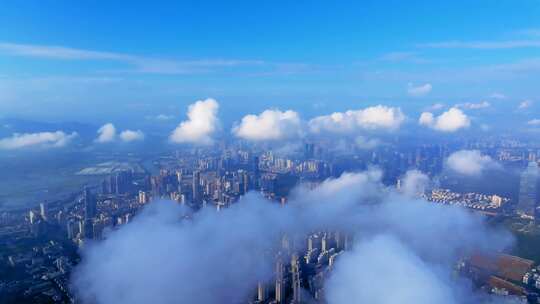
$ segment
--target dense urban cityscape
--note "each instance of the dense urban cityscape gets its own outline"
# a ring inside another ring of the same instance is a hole
[[[365,170],[374,165],[384,170],[383,183],[400,191],[402,179],[409,170],[416,170],[433,178],[444,173],[445,161],[457,148],[442,144],[424,145],[414,148],[400,150],[398,146],[387,146],[365,151],[351,146],[346,150],[336,150],[322,142],[306,142],[286,155],[276,155],[272,151],[240,143],[223,144],[222,148],[186,148],[163,155],[152,161],[156,174],[151,174],[138,164],[123,164],[112,161],[99,166],[108,170],[101,183],[73,190],[73,197],[59,201],[43,202],[28,210],[5,211],[1,213],[1,259],[3,276],[0,282],[2,299],[7,303],[78,303],[77,298],[71,290],[70,277],[73,267],[80,262],[79,249],[92,242],[100,242],[112,231],[130,223],[145,206],[160,200],[169,200],[193,210],[210,209],[218,212],[233,205],[247,192],[256,192],[278,205],[287,205],[289,192],[298,184],[313,188],[328,178],[337,178],[346,171]],[[540,149],[517,142],[489,142],[464,145],[463,149],[479,148],[485,155],[490,155],[506,168],[521,171],[517,198],[505,197],[494,192],[482,193],[464,193],[454,186],[441,180],[417,191],[413,195],[427,199],[425,203],[452,205],[482,214],[494,225],[511,225],[516,233],[537,234],[538,228],[535,221],[538,196],[538,160]],[[351,248],[354,236],[340,231],[322,230],[301,236],[282,235],[280,249],[274,252],[274,279],[270,282],[261,282],[255,287],[249,303],[301,303],[309,301],[324,301],[324,282],[339,255]],[[535,304],[540,284],[540,268],[536,268],[539,259],[533,260],[500,252],[491,252],[493,261],[486,256],[463,256],[456,264],[456,271],[473,279],[477,287],[500,296],[518,296]]]

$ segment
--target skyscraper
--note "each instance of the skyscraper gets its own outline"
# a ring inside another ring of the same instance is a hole
[[[200,171],[197,170],[193,172],[192,190],[193,202],[194,203],[199,203],[201,202],[201,198],[200,179]]]
[[[40,203],[40,215],[43,220],[47,220],[48,211],[47,208],[47,204],[45,202],[41,202],[43,203]]]
[[[294,254],[293,253],[291,260],[291,266],[292,286],[293,296],[292,303],[301,303],[302,299],[301,294],[301,290],[300,269],[300,265],[298,257],[298,255]]]
[[[285,285],[284,270],[284,266],[282,261],[280,257],[276,262],[275,277],[275,302],[278,303],[284,303],[285,299],[285,288],[284,283]]]
[[[538,170],[538,164],[535,162],[529,162],[528,166],[525,170],[521,175],[520,183],[519,196],[518,206],[517,210],[518,214],[525,217],[534,218],[535,216],[537,190]]]
[[[88,187],[86,187],[85,186],[83,195],[85,210],[85,219],[91,219],[95,217],[97,212],[96,200],[90,191]]]
[[[268,296],[268,292],[266,287],[264,283],[263,282],[259,282],[257,288],[257,300],[258,302],[263,303],[267,300]]]
[[[93,219],[96,215],[97,211],[96,200],[87,187],[84,187],[84,200],[85,212],[84,225],[83,234],[85,238],[91,239],[94,237],[93,224]]]

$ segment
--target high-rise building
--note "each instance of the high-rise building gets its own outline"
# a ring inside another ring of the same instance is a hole
[[[43,220],[47,220],[48,212],[47,208],[47,204],[45,202],[41,202],[43,203],[40,203],[40,215]]]
[[[32,210],[30,210],[29,213],[29,220],[30,224],[34,224],[36,221],[36,215],[34,211]]]
[[[72,220],[69,220],[67,223],[67,235],[69,239],[74,239],[80,231],[79,230],[79,226],[78,226],[76,221]]]
[[[85,210],[85,219],[91,219],[95,217],[97,213],[97,204],[95,198],[90,191],[88,187],[86,187],[85,186],[83,195]]]
[[[85,212],[83,232],[84,237],[90,239],[94,238],[93,220],[97,213],[97,204],[95,198],[90,191],[88,187],[84,187],[84,200]]]
[[[276,261],[275,278],[275,302],[278,303],[284,303],[285,301],[285,288],[284,267],[283,263],[280,258]]]
[[[264,283],[260,282],[259,281],[257,288],[257,300],[258,302],[263,303],[268,300],[268,294],[267,289]]]
[[[525,170],[521,175],[520,183],[519,196],[517,211],[521,216],[531,218],[535,218],[536,201],[537,191],[538,169],[538,164],[535,162],[530,162]]]
[[[301,303],[302,299],[301,295],[302,295],[300,275],[300,264],[298,256],[299,255],[293,254],[291,260],[291,269],[292,285],[292,289],[293,295],[292,303]]]
[[[149,201],[147,193],[144,191],[140,190],[138,194],[138,200],[139,204],[145,204]]]
[[[193,203],[200,203],[202,200],[201,190],[200,183],[200,171],[197,170],[193,172],[192,191]]]

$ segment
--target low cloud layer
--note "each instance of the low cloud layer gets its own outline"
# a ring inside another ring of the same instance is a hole
[[[445,132],[454,132],[464,128],[468,128],[471,123],[469,118],[463,111],[456,107],[454,107],[443,113],[441,115],[437,116],[430,112],[423,112],[419,119],[419,124],[433,129],[438,131]]]
[[[169,138],[171,142],[178,143],[186,143],[207,145],[213,143],[212,135],[218,130],[219,122],[217,115],[219,105],[216,100],[210,98],[205,100],[200,100],[190,105],[187,112],[188,120],[181,122],[171,134]]]
[[[352,252],[343,254],[328,283],[328,293],[327,298],[331,300],[331,304],[370,303],[384,304],[401,303],[428,304],[435,303],[458,303],[448,285],[436,272],[435,268],[428,265],[409,248],[393,236],[385,235],[380,235],[358,245]],[[372,280],[383,275],[387,278],[383,281]],[[392,292],[387,291],[390,285],[392,288]]]
[[[192,215],[191,220],[180,220],[189,211],[175,203],[166,201],[150,203],[132,222],[109,234],[105,240],[95,244],[90,244],[82,251],[82,261],[73,273],[73,285],[79,298],[85,303],[109,304],[168,303],[235,303],[244,301],[252,294],[258,281],[271,283],[277,247],[284,233],[292,239],[300,237],[293,247],[305,248],[303,236],[313,231],[339,230],[355,237],[356,249],[338,258],[335,264],[335,271],[328,282],[326,299],[329,304],[354,303],[390,303],[401,302],[428,303],[468,303],[473,297],[472,291],[454,296],[461,287],[459,282],[446,279],[458,254],[479,250],[499,250],[511,244],[510,234],[489,228],[480,217],[457,207],[436,205],[406,197],[381,184],[381,171],[371,170],[360,173],[345,173],[340,178],[326,180],[314,189],[300,187],[294,190],[286,207],[264,199],[257,194],[249,194],[230,207],[219,212],[209,208]],[[390,292],[385,292],[389,279],[397,282]],[[408,277],[392,277],[402,270]]]
[[[275,141],[296,138],[300,137],[302,134],[302,122],[297,112],[290,110],[283,112],[279,110],[266,110],[258,115],[247,115],[243,117],[239,125],[235,126],[232,131],[232,132],[236,137],[248,140],[257,141]]]
[[[62,147],[68,144],[73,138],[77,136],[77,133],[75,132],[68,134],[62,131],[58,131],[54,132],[25,133],[16,133],[12,135],[13,136],[0,139],[0,150],[13,150],[34,147],[44,148],[55,147]]]
[[[400,108],[389,107],[380,105],[358,110],[351,110],[344,112],[336,112],[329,115],[319,116],[312,119],[308,123],[310,131],[315,134],[326,133],[338,133],[347,134],[370,130],[393,130],[398,129],[405,120],[405,116],[402,112]]]
[[[428,176],[418,170],[410,170],[406,172],[406,173],[400,181],[400,191],[406,195],[410,197],[418,196],[418,195],[423,193],[430,182],[430,180]]]
[[[461,150],[451,154],[447,159],[446,162],[447,167],[457,173],[470,176],[477,176],[482,174],[485,170],[498,168],[499,165],[489,156],[485,155],[482,155],[480,151],[476,150]]]

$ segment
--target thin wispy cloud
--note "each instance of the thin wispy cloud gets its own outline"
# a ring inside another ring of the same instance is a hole
[[[409,96],[416,97],[420,97],[424,96],[428,94],[432,91],[432,85],[429,83],[417,86],[411,83],[409,83],[407,88],[407,92]]]
[[[436,42],[419,44],[416,46],[423,48],[462,49],[503,49],[526,48],[540,48],[540,40],[519,40],[497,41],[462,41],[457,40],[453,41],[448,41]]]
[[[517,31],[516,34],[517,34],[530,37],[540,37],[540,28],[528,28],[530,29],[525,29]]]
[[[427,63],[430,61],[429,60],[422,58],[415,52],[391,52],[389,53],[383,54],[379,59],[380,61],[393,63],[400,62],[406,62],[419,63],[417,64],[423,63]]]
[[[540,119],[533,119],[531,120],[530,120],[526,123],[529,125],[536,126],[540,126]]]
[[[506,95],[503,94],[498,92],[496,92],[492,93],[489,97],[489,98],[494,99],[505,99],[507,98]]]
[[[520,102],[518,106],[518,110],[523,110],[528,108],[532,105],[532,101],[528,100],[523,100],[525,101]]]
[[[486,101],[481,101],[483,102],[476,103],[472,103],[468,102],[455,105],[456,107],[466,109],[474,110],[483,109],[491,107],[491,105],[490,103]]]
[[[198,72],[205,72],[213,68],[226,68],[242,66],[258,66],[266,64],[264,61],[258,60],[218,59],[209,59],[185,61],[168,59],[139,56],[122,53],[89,50],[60,46],[40,45],[9,43],[4,42],[0,44],[0,54],[5,54],[15,56],[33,57],[49,59],[64,60],[92,60],[121,62],[133,66],[136,72],[155,74],[178,74]]]

